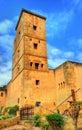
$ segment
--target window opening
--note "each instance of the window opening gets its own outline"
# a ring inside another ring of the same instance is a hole
[[[43,64],[41,64],[41,68],[43,68]]]
[[[30,40],[31,41],[32,41],[31,37]]]
[[[61,83],[61,88],[62,86],[62,81]]]
[[[65,87],[65,82],[63,80],[63,87]]]
[[[35,63],[35,69],[38,69],[39,65],[39,63]]]
[[[20,101],[20,98],[18,98],[18,105]]]
[[[19,49],[18,52],[19,54]]]
[[[32,67],[33,63],[34,62],[30,62],[30,66]]]
[[[34,43],[34,49],[37,49],[38,45],[37,43]]]
[[[39,85],[40,83],[40,81],[38,80],[36,80],[36,85]]]
[[[1,91],[1,96],[3,96],[3,93]]]
[[[39,107],[41,104],[41,102],[37,102],[36,101],[35,106]]]
[[[37,28],[37,26],[33,25],[33,29],[36,30]]]

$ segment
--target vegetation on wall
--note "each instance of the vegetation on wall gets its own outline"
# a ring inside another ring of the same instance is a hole
[[[5,91],[7,90],[6,85],[5,85],[1,87],[0,85],[0,90]]]
[[[0,120],[6,120],[6,119],[15,117],[15,115],[4,115],[0,117]]]
[[[5,110],[7,112],[10,114],[12,114],[16,115],[16,113],[19,109],[19,106],[16,105],[12,107],[6,107]]]

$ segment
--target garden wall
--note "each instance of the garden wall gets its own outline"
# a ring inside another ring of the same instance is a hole
[[[13,118],[12,118],[4,120],[0,120],[0,129],[3,128],[15,125],[15,124],[19,123],[20,119],[20,117],[15,117]]]

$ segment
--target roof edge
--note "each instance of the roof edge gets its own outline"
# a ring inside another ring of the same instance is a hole
[[[40,15],[32,12],[28,10],[24,9],[22,9],[17,23],[15,29],[16,31],[18,26],[18,25],[21,18],[23,12],[24,12],[37,16],[46,20],[46,17]]]
[[[58,68],[66,63],[69,63],[67,62],[72,63],[82,65],[82,63],[80,62],[73,61],[69,60],[67,60],[61,64],[54,69],[54,70],[58,69]]]

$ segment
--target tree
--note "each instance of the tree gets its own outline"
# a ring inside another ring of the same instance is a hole
[[[79,102],[73,103],[75,102],[70,102],[70,105],[69,114],[73,120],[75,128],[77,128],[77,124],[79,115],[79,111],[82,110],[80,108],[81,104]]]

